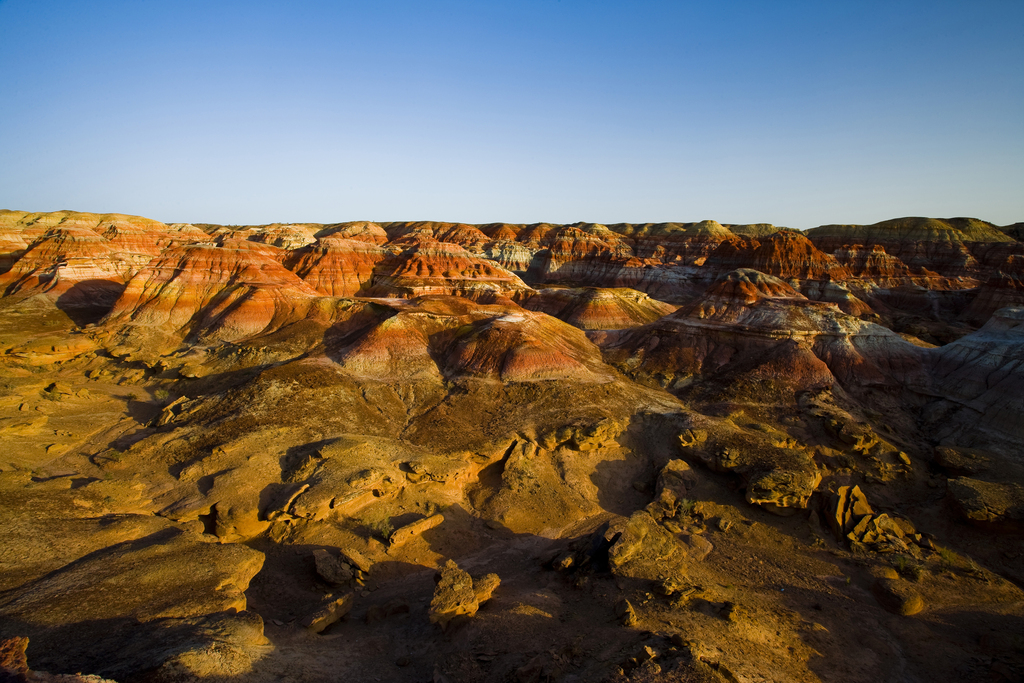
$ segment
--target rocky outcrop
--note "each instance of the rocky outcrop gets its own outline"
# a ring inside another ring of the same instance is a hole
[[[444,630],[458,617],[473,617],[477,612],[481,603],[486,602],[501,582],[497,574],[489,574],[475,580],[452,560],[447,560],[440,570],[436,578],[437,583],[429,609],[430,623],[437,624]]]
[[[948,480],[948,493],[960,514],[967,520],[978,525],[1011,528],[1021,528],[1024,524],[1024,487],[1017,483],[992,483],[966,477],[961,477]]]
[[[837,540],[843,540],[857,525],[862,518],[872,515],[873,511],[865,495],[858,486],[841,486],[829,497],[827,521]]]
[[[785,231],[775,233],[763,238],[743,238],[726,240],[708,257],[705,266],[717,272],[726,272],[741,268],[748,268],[784,279],[811,280],[843,280],[851,277],[851,273],[832,256],[820,250],[806,237],[796,232]]]

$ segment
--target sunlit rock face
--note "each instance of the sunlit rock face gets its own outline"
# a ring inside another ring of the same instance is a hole
[[[811,280],[822,280],[826,279],[845,280],[851,277],[850,271],[838,263],[834,257],[819,250],[803,235],[789,231],[775,233],[764,238],[742,238],[725,241],[708,257],[707,266],[727,270],[738,268],[748,268],[786,279]]]
[[[1019,254],[1021,245],[992,224],[970,218],[941,219],[919,218],[903,218],[870,225],[827,225],[809,230],[807,235],[818,248],[829,253],[849,247],[868,247],[881,246],[886,253],[898,259],[916,274],[926,275],[933,273],[949,278],[976,278],[990,264],[1001,262],[1010,254]]]
[[[508,297],[528,288],[520,278],[493,261],[475,256],[458,244],[442,242],[419,234],[408,234],[390,244],[387,256],[375,266],[372,285],[367,292],[368,296],[410,298],[423,295],[438,294],[457,295],[474,299],[481,298]]]
[[[387,254],[376,242],[352,237],[343,237],[344,230],[318,239],[315,243],[293,251],[284,259],[284,265],[294,272],[319,293],[328,296],[357,296],[365,288],[372,284],[375,266],[383,260]]]
[[[225,239],[218,245],[195,245],[172,248],[150,263],[130,280],[104,321],[111,326],[126,324],[158,328],[186,334],[200,328],[216,326],[223,330],[223,339],[241,339],[263,331],[277,318],[293,317],[309,299],[317,296],[317,291],[277,262],[273,248],[242,240]]]
[[[528,309],[547,313],[583,330],[615,330],[633,327],[655,320],[674,311],[676,307],[659,301],[633,289],[572,288],[553,287],[542,289],[523,298],[521,304]]]

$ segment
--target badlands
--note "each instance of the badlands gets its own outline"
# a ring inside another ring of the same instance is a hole
[[[1024,224],[999,227],[981,220],[905,218],[869,225],[829,225],[807,230],[716,223],[472,225],[434,222],[240,225],[170,224],[124,214],[0,212],[0,679],[19,681],[393,681],[404,683],[651,681],[1022,681],[1024,669]]]

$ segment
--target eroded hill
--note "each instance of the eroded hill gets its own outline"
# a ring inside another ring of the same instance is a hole
[[[1024,674],[1024,460],[1024,290],[1020,286],[1024,249],[1017,232],[973,219],[901,219],[868,226],[825,226],[809,231],[703,223],[537,225],[368,222],[253,226],[170,225],[126,215],[0,213],[0,427],[5,448],[0,455],[0,637],[28,637],[27,664],[40,671],[96,674],[119,681],[239,680],[538,681],[844,681],[1019,680]]]

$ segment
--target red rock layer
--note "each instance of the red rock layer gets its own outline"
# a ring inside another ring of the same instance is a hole
[[[512,382],[563,379],[590,381],[609,378],[599,351],[581,331],[544,314],[519,311],[480,321],[455,339],[445,357],[446,375],[467,375]]]
[[[297,249],[313,243],[316,239],[314,235],[321,226],[313,224],[274,224],[269,226],[259,228],[253,231],[247,238],[251,241],[270,245],[288,250]]]
[[[805,298],[787,283],[776,277],[751,269],[740,269],[724,275],[711,286],[700,300],[679,310],[675,317],[710,318],[734,321],[752,305],[764,299],[770,298],[798,300]]]
[[[231,340],[253,335],[289,317],[301,319],[300,310],[317,292],[274,259],[269,247],[245,241],[226,239],[220,246],[198,245],[172,248],[146,266],[131,280],[105,320],[110,326],[127,324],[159,327],[185,334],[203,329],[217,328],[219,338]]]
[[[632,289],[566,288],[546,288],[524,298],[522,306],[529,310],[544,312],[583,330],[619,330],[642,325],[674,312],[676,307],[653,299],[643,293]]]
[[[736,236],[729,229],[712,220],[707,220],[695,223],[670,223],[618,224],[608,225],[609,229],[629,240],[633,248],[635,256],[642,259],[654,258],[664,262],[678,261],[690,265],[700,265],[704,259],[716,249],[720,243]]]
[[[365,293],[369,296],[409,298],[426,295],[455,295],[471,298],[502,296],[506,297],[528,288],[520,278],[493,262],[474,256],[458,245],[439,242],[421,235],[410,235],[396,242],[390,254],[375,266],[372,285]]]
[[[340,237],[337,233],[320,239],[314,244],[292,252],[284,259],[284,265],[299,276],[319,293],[326,296],[345,297],[357,296],[372,283],[375,266],[385,258],[386,252],[372,242]]]
[[[707,258],[706,267],[728,271],[737,268],[751,268],[777,277],[802,280],[847,279],[851,277],[850,271],[838,263],[834,257],[819,250],[803,235],[788,231],[775,233],[765,238],[736,238],[725,241]]]
[[[493,240],[476,227],[468,224],[421,221],[419,222],[395,222],[383,224],[388,236],[391,241],[409,238],[432,240],[458,245],[470,251],[480,251],[484,245]]]
[[[886,252],[884,246],[880,244],[874,244],[869,246],[859,245],[846,245],[835,250],[834,255],[837,261],[846,267],[853,277],[870,279],[881,285],[892,282],[899,282],[911,276],[910,270],[902,261]]]
[[[206,238],[205,234],[191,226],[170,226],[148,219],[117,214],[94,214],[63,211],[51,213],[0,212],[0,246],[3,253],[0,284],[9,294],[27,288],[37,288],[62,298],[63,304],[97,306],[110,305],[129,277],[165,248]]]
[[[115,253],[108,241],[91,230],[79,227],[52,228],[33,243],[5,274],[0,275],[0,287],[6,296],[23,290],[38,289],[55,297],[68,296],[77,304],[93,302],[98,305],[111,304],[123,288],[133,265]]]
[[[609,341],[608,358],[639,372],[664,378],[671,382],[687,381],[693,375],[712,376],[740,372],[749,377],[769,377],[793,391],[840,382],[848,386],[890,384],[921,372],[920,350],[889,330],[845,315],[833,304],[809,301],[780,279],[756,271],[742,270],[723,276],[701,300],[664,318]]]
[[[603,226],[588,226],[587,230],[575,227],[562,228],[545,237],[547,251],[540,265],[539,277],[545,282],[571,282],[581,284],[602,284],[614,280],[622,264],[633,257],[632,249],[626,242]]]

